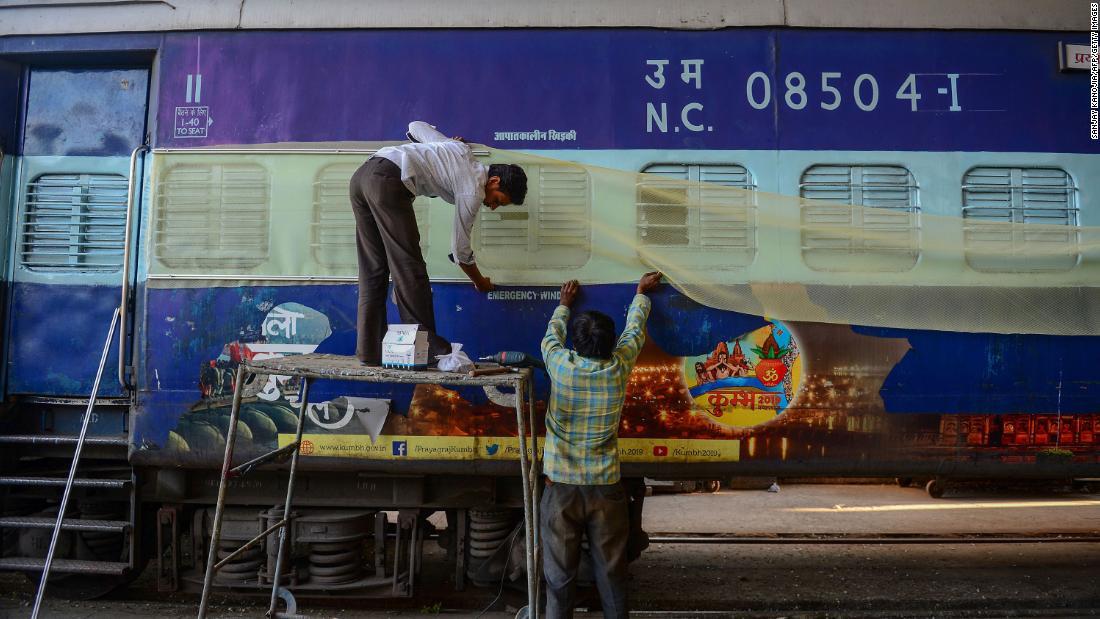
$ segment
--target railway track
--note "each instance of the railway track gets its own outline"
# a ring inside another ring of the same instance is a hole
[[[793,545],[822,544],[856,545],[861,544],[1003,544],[1039,543],[1100,543],[1100,534],[1094,533],[965,533],[943,534],[899,533],[863,534],[841,533],[716,533],[661,532],[649,534],[650,544],[789,544]]]

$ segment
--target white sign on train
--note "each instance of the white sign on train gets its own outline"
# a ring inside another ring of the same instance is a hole
[[[494,290],[485,294],[488,301],[531,301],[544,300],[555,301],[560,300],[560,290],[513,289],[508,290]]]
[[[1091,65],[1091,51],[1089,45],[1069,44],[1060,44],[1062,53],[1060,58],[1062,70],[1089,70]]]
[[[208,138],[208,128],[213,122],[210,118],[208,106],[180,106],[175,108],[174,138]]]

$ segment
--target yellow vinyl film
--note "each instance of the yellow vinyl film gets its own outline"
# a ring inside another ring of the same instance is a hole
[[[557,285],[569,278],[588,284],[632,282],[645,270],[660,269],[676,289],[702,305],[775,319],[970,332],[1100,335],[1100,228],[1080,226],[1075,192],[1067,175],[1055,169],[1014,170],[974,168],[968,176],[958,217],[926,213],[909,197],[913,183],[903,167],[816,166],[806,173],[799,197],[747,189],[730,169],[711,173],[716,179],[690,180],[672,174],[631,172],[475,146],[485,152],[483,163],[516,162],[527,170],[530,191],[524,205],[481,211],[474,232],[474,248],[480,268],[499,286]],[[379,144],[328,143],[158,151],[154,152],[151,225],[147,242],[152,286],[237,285],[242,282],[273,280],[355,281],[354,225],[348,198],[348,178]],[[437,199],[416,198],[414,206],[432,281],[464,281],[461,271],[448,260],[453,207]]]

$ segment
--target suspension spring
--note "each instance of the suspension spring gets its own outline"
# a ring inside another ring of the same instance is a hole
[[[364,564],[362,560],[362,540],[353,540],[346,542],[331,542],[327,543],[319,542],[311,544],[308,557],[310,577],[311,582],[318,584],[343,584],[357,580],[362,577]]]
[[[504,510],[496,511],[485,511],[469,510],[469,528],[468,544],[470,555],[470,560],[466,571],[470,577],[474,578],[482,566],[507,540],[514,527],[514,519],[513,512]]]
[[[264,551],[258,544],[241,554],[225,565],[217,572],[216,583],[225,585],[244,584],[255,581],[260,568],[264,561]],[[222,539],[219,544],[217,555],[219,562],[241,546],[240,541]]]

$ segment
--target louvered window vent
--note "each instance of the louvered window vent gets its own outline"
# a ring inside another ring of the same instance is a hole
[[[186,164],[169,168],[159,184],[156,199],[156,222],[154,230],[154,246],[157,259],[166,266],[173,268],[249,268],[259,266],[267,260],[269,248],[270,208],[270,182],[268,170],[257,164]]]
[[[589,173],[583,167],[567,165],[541,165],[525,167],[528,177],[528,193],[523,205],[500,206],[496,211],[482,210],[475,227],[476,238],[475,243],[477,261],[490,266],[505,268],[577,268],[587,263],[591,253],[591,197]]]
[[[22,266],[33,271],[108,272],[120,270],[123,261],[124,231],[127,202],[127,179],[121,175],[103,174],[42,174],[28,184],[20,236],[19,261]]]
[[[919,189],[910,171],[903,166],[818,164],[804,170],[800,183],[800,196],[804,199],[801,211],[801,238],[803,261],[812,269],[826,271],[906,271],[916,266],[920,253],[920,208]]]
[[[660,163],[647,166],[636,188],[637,232],[639,243],[643,245],[714,253],[721,256],[720,261],[707,265],[716,268],[745,267],[754,260],[756,252],[756,210],[755,181],[746,167],[736,164],[694,164]],[[737,188],[750,191],[730,191],[716,186]]]
[[[357,273],[356,236],[355,221],[350,201],[349,190],[350,178],[361,164],[351,162],[347,163],[334,163],[321,168],[314,181],[313,202],[313,214],[311,224],[311,247],[313,258],[320,265],[352,274]],[[433,200],[419,195],[413,203],[414,212],[420,235],[420,246],[423,256],[427,259],[428,245],[429,205]]]
[[[1071,175],[1059,168],[974,167],[965,174],[962,187],[965,247],[967,263],[976,270],[998,272],[1027,272],[1069,270],[1079,262],[1078,245],[1079,208],[1077,202],[1077,189]],[[1043,224],[1026,227],[1007,224]]]

